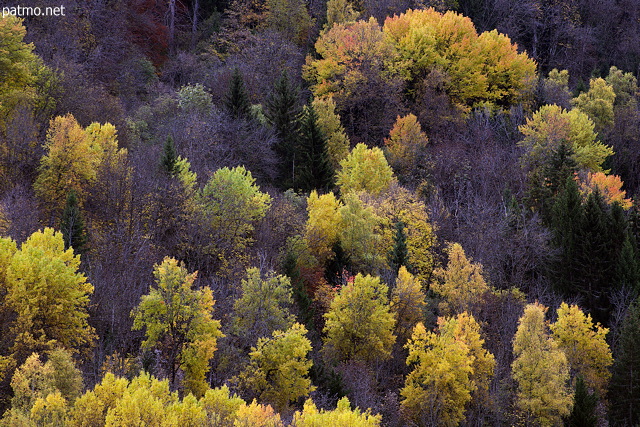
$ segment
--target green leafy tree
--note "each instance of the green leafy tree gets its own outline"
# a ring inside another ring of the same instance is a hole
[[[243,118],[245,119],[250,117],[251,109],[251,105],[248,94],[247,94],[243,78],[238,68],[235,68],[231,77],[229,89],[225,99],[225,105],[230,115],[236,119]]]
[[[331,29],[333,25],[337,23],[339,24],[353,22],[358,18],[359,14],[355,9],[352,3],[347,0],[329,0],[327,3],[327,21],[324,27],[324,31]]]
[[[564,142],[572,151],[572,158],[580,169],[595,172],[602,172],[602,165],[606,158],[614,154],[612,148],[604,144],[596,139],[595,125],[588,115],[578,109],[567,111],[556,105],[544,105],[523,125],[519,127],[520,132],[526,137],[518,144],[526,149],[522,158],[523,166],[528,170],[533,170],[541,167],[554,150],[558,149],[559,145]]]
[[[602,78],[591,79],[589,90],[580,94],[580,95],[572,100],[572,104],[577,108],[588,115],[595,125],[594,130],[599,133],[611,127],[614,121],[614,111],[613,107],[616,95],[613,88]]]
[[[337,175],[337,182],[343,194],[353,191],[365,191],[375,195],[387,190],[394,180],[393,172],[386,159],[382,151],[376,147],[369,149],[365,144],[359,143],[351,152],[347,157],[340,162],[341,169]]]
[[[311,343],[306,337],[307,329],[299,323],[294,323],[288,330],[284,331],[275,330],[270,338],[260,338],[250,354],[250,364],[240,375],[239,380],[241,385],[252,392],[261,401],[271,403],[277,411],[282,411],[288,408],[291,403],[307,395],[314,389],[308,376],[312,363],[308,358],[308,354],[311,350]]]
[[[304,45],[308,40],[313,21],[307,9],[306,3],[301,0],[266,0],[265,6],[266,10],[265,25],[269,28],[273,29],[282,33],[290,40],[300,45]]]
[[[325,345],[325,351],[330,358],[341,360],[375,361],[389,358],[396,338],[393,334],[394,322],[394,317],[390,310],[387,295],[388,288],[377,277],[365,276],[358,274],[353,281],[342,287],[331,303],[330,309],[325,315],[326,323],[324,329],[326,334]]]
[[[301,189],[306,192],[315,189],[328,190],[333,184],[333,171],[327,150],[327,144],[325,136],[318,124],[318,116],[312,104],[304,107],[300,122],[299,155],[298,170],[296,178],[296,187]]]
[[[80,254],[84,253],[87,239],[83,216],[78,205],[78,201],[75,192],[73,190],[68,194],[66,205],[62,215],[61,224],[60,228],[63,235],[65,246],[65,250],[72,247],[75,253]]]
[[[513,348],[515,359],[512,364],[512,377],[518,383],[517,400],[517,405],[527,417],[530,422],[536,422],[544,426],[550,426],[560,424],[562,418],[570,414],[572,406],[572,396],[568,387],[569,377],[569,366],[565,355],[556,342],[548,333],[545,318],[546,307],[536,303],[527,305],[523,315],[520,319],[513,343]]]
[[[231,262],[235,263],[239,266],[244,266],[246,261],[246,255],[244,251],[253,241],[252,233],[256,222],[264,217],[271,204],[271,197],[267,194],[260,191],[251,173],[242,166],[231,169],[225,167],[216,171],[201,191],[199,199],[205,230],[208,234],[211,242],[205,250],[218,256],[223,271],[231,268]]]
[[[290,281],[288,277],[270,272],[263,279],[258,268],[253,267],[246,270],[246,278],[241,281],[241,296],[234,302],[234,313],[232,329],[240,339],[241,347],[248,349],[256,344],[258,339],[270,336],[276,330],[287,330],[293,323],[293,318],[287,307],[292,303],[292,293]]]
[[[339,208],[339,214],[341,222],[339,230],[340,244],[354,269],[361,271],[375,271],[384,264],[384,255],[379,244],[382,240],[379,229],[380,219],[371,207],[365,205],[355,193],[349,193],[343,196],[344,205]]]
[[[201,114],[204,114],[210,111],[212,107],[212,98],[210,94],[206,92],[205,88],[200,83],[193,85],[188,85],[184,86],[177,92],[178,100],[178,104],[181,109],[187,112],[195,111]]]
[[[212,318],[211,312],[214,302],[211,290],[207,287],[197,290],[192,289],[196,273],[189,274],[175,259],[166,257],[162,263],[154,267],[156,287],[150,289],[149,294],[143,296],[139,305],[131,312],[134,319],[133,329],[145,329],[146,340],[142,343],[143,348],[159,348],[166,365],[172,386],[177,387],[177,372],[182,369],[185,374],[183,385],[184,389],[198,396],[202,396],[206,390],[205,376],[209,369],[209,361],[215,352],[218,338],[223,336],[220,330],[220,322]]]

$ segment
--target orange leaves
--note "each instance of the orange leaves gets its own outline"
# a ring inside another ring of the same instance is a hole
[[[580,190],[584,197],[585,197],[597,190],[603,197],[606,203],[609,204],[617,203],[627,211],[633,205],[633,200],[629,198],[625,198],[626,194],[626,191],[622,189],[623,182],[619,176],[615,175],[607,175],[602,172],[598,172],[594,173],[588,173],[586,180],[580,184]]]

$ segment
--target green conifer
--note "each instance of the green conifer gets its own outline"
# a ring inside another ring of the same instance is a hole
[[[76,254],[81,254],[85,252],[85,246],[87,242],[87,238],[83,218],[79,206],[77,196],[74,190],[71,190],[67,197],[66,205],[61,218],[61,231],[63,235],[65,250],[71,246]]]
[[[231,78],[230,86],[225,100],[225,104],[229,113],[235,119],[250,117],[251,111],[251,106],[242,75],[237,67],[235,68]]]
[[[318,117],[312,105],[304,106],[303,114],[300,119],[300,147],[299,151],[300,155],[299,170],[296,181],[296,186],[305,192],[315,189],[327,190],[333,186],[333,179],[334,173],[329,158],[326,145],[326,138],[317,123]]]

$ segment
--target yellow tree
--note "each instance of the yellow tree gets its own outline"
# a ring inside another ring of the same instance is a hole
[[[413,193],[398,185],[392,185],[389,190],[377,197],[365,194],[360,194],[366,205],[371,207],[380,220],[382,239],[380,243],[380,252],[386,255],[390,253],[393,249],[396,236],[398,223],[404,224],[403,230],[406,235],[406,242],[408,261],[414,274],[422,281],[429,282],[432,276],[435,261],[433,251],[436,239],[434,228],[429,219],[426,206]]]
[[[22,100],[28,100],[33,98],[36,79],[36,70],[42,61],[33,53],[34,46],[23,42],[26,31],[21,19],[9,15],[0,19],[0,76],[3,76],[0,80],[0,125],[4,122],[15,106]]]
[[[338,242],[340,229],[341,219],[340,209],[342,205],[332,192],[319,196],[314,189],[307,199],[307,209],[309,217],[305,227],[305,233],[304,237],[311,254],[314,256],[321,266],[330,258],[334,245]]]
[[[385,143],[389,157],[389,162],[395,172],[401,175],[406,175],[410,173],[418,166],[419,158],[421,152],[426,146],[428,139],[426,135],[422,130],[416,116],[411,113],[403,117],[398,116],[396,121],[390,132],[389,138],[385,139]]]
[[[612,148],[598,141],[593,122],[587,115],[578,109],[567,111],[556,105],[544,105],[523,125],[518,128],[525,138],[517,144],[525,148],[525,153],[522,158],[523,166],[531,170],[539,169],[543,167],[545,161],[564,143],[572,150],[571,158],[576,162],[579,168],[594,172],[601,172],[603,162],[610,156],[614,154]]]
[[[438,333],[427,331],[422,323],[416,324],[411,338],[406,346],[409,352],[406,362],[412,369],[405,379],[405,384],[400,393],[402,397],[401,410],[404,417],[417,425],[424,426],[438,425],[445,426],[458,425],[464,418],[464,408],[471,399],[471,394],[477,388],[471,377],[473,373],[473,359],[470,355],[468,345],[462,340],[455,336],[455,319],[438,318]]]
[[[201,191],[199,199],[205,227],[210,237],[211,243],[207,249],[218,257],[224,270],[230,268],[232,262],[243,266],[246,256],[243,251],[253,242],[252,234],[256,222],[264,217],[271,204],[271,197],[267,194],[260,191],[251,173],[242,166],[231,169],[225,167],[216,171]]]
[[[578,376],[582,376],[587,386],[592,389],[597,391],[600,396],[604,396],[607,389],[608,382],[611,376],[609,369],[613,363],[613,358],[608,344],[606,340],[607,329],[598,324],[594,324],[590,315],[585,315],[576,304],[570,306],[563,302],[557,311],[558,317],[557,321],[550,326],[555,340],[566,355],[570,368],[571,378],[574,379]]]
[[[455,313],[460,313],[471,309],[489,288],[484,279],[482,273],[482,266],[476,263],[472,263],[466,256],[464,251],[460,244],[454,243],[448,247],[448,263],[446,269],[439,268],[434,271],[435,280],[431,283],[431,289],[445,298],[446,304],[444,308],[452,311]]]
[[[406,80],[410,89],[415,90],[419,83],[419,79],[433,70],[439,69],[447,75],[445,90],[456,103],[469,107],[485,102],[503,107],[528,99],[534,87],[536,67],[535,62],[524,53],[518,53],[516,45],[511,43],[510,38],[495,31],[478,34],[470,19],[454,12],[450,11],[443,14],[433,9],[408,10],[404,13],[386,19],[383,30],[398,51],[396,58],[392,58],[392,65]]]
[[[287,331],[274,331],[271,338],[260,338],[250,354],[250,364],[240,375],[239,379],[241,386],[251,391],[261,401],[273,404],[275,409],[279,411],[286,410],[291,403],[302,397],[306,396],[314,389],[308,376],[313,363],[308,358],[308,354],[311,350],[311,343],[306,337],[307,329],[299,323],[294,323]]]
[[[288,309],[292,301],[292,293],[290,280],[287,276],[274,274],[272,270],[263,278],[259,270],[254,267],[246,270],[246,278],[241,281],[241,296],[234,302],[234,314],[232,322],[232,331],[239,337],[241,346],[247,350],[254,346],[259,338],[268,337],[276,330],[287,330],[293,323],[293,318]]]
[[[347,157],[340,162],[341,169],[337,175],[337,181],[342,193],[365,191],[372,194],[379,194],[388,189],[391,184],[394,180],[393,172],[386,159],[381,149],[376,147],[369,149],[365,144],[359,143],[351,152]]]
[[[325,314],[326,323],[324,329],[326,334],[325,343],[325,352],[331,358],[339,360],[373,361],[389,358],[396,338],[393,334],[394,322],[394,317],[390,310],[387,297],[388,287],[382,283],[379,278],[366,275],[358,274],[353,281],[342,287],[331,303],[329,312]]]
[[[41,159],[39,173],[34,185],[35,192],[46,204],[48,211],[53,214],[61,211],[68,193],[73,189],[83,201],[86,187],[96,179],[97,166],[99,162],[99,154],[83,129],[72,115],[59,116],[51,120],[45,145],[46,154]]]
[[[167,367],[172,387],[177,387],[177,372],[182,369],[185,374],[183,385],[186,390],[197,396],[202,396],[207,388],[205,377],[209,369],[209,361],[215,352],[218,338],[223,336],[220,330],[220,322],[213,319],[211,313],[214,303],[212,292],[207,286],[198,290],[191,289],[197,273],[190,274],[177,260],[167,257],[162,263],[154,267],[156,287],[151,289],[149,294],[143,296],[139,305],[131,312],[134,319],[133,329],[145,329],[146,339],[142,344],[143,348],[159,348]]]
[[[381,420],[381,415],[372,415],[367,411],[363,413],[357,408],[352,411],[348,398],[344,397],[338,401],[336,410],[319,410],[310,398],[305,403],[302,411],[298,411],[294,414],[293,425],[296,427],[318,427],[322,426],[343,427],[376,427],[380,426]]]
[[[361,271],[374,271],[384,263],[383,257],[385,253],[381,251],[380,243],[382,239],[379,228],[380,220],[371,207],[365,205],[355,193],[349,193],[343,196],[344,205],[340,207],[338,212],[341,220],[339,231],[340,242],[343,249],[354,269]]]
[[[331,96],[319,98],[314,98],[312,104],[318,116],[317,122],[318,126],[326,138],[326,144],[327,150],[333,170],[338,170],[340,166],[340,162],[349,155],[350,142],[340,121],[340,117],[336,112],[336,104]]]
[[[595,131],[599,133],[613,125],[614,119],[614,103],[616,95],[612,86],[607,83],[608,82],[601,78],[591,79],[589,90],[580,94],[580,95],[572,100],[572,104],[577,108],[588,115],[590,119],[594,122],[595,127]]]
[[[21,361],[31,352],[51,349],[57,346],[73,351],[90,347],[94,338],[93,329],[87,324],[89,297],[93,291],[93,287],[82,273],[78,272],[80,258],[70,249],[65,250],[62,234],[50,228],[32,234],[13,255],[6,268],[7,304],[16,316],[11,328],[15,341],[12,350],[17,361]]]
[[[569,366],[564,352],[559,348],[558,344],[549,334],[545,320],[546,307],[537,303],[526,305],[523,315],[520,319],[513,343],[513,348],[515,359],[512,364],[512,377],[518,383],[517,404],[527,417],[530,422],[536,422],[543,426],[559,425],[563,417],[569,415],[573,402],[571,390],[568,386],[569,380]]]
[[[396,324],[394,332],[398,337],[407,338],[417,323],[423,321],[424,316],[423,312],[425,305],[425,295],[422,290],[420,282],[417,278],[407,271],[406,266],[401,266],[391,295],[391,309],[396,318]]]

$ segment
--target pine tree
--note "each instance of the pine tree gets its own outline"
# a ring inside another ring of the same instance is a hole
[[[304,107],[303,113],[300,119],[300,137],[299,141],[300,147],[299,151],[300,153],[299,172],[296,178],[296,186],[304,191],[310,191],[314,189],[328,190],[333,185],[333,170],[330,163],[326,145],[326,139],[319,127],[317,122],[318,117],[312,105]]]
[[[399,221],[394,224],[395,231],[393,239],[393,247],[389,254],[388,259],[389,266],[394,273],[397,274],[400,267],[403,266],[410,270],[408,249],[406,240],[407,240],[405,229],[405,224],[401,221]]]
[[[160,166],[162,170],[170,176],[174,176],[178,171],[178,157],[174,142],[172,137],[168,136],[163,147],[163,152],[161,157]]]
[[[75,254],[81,254],[85,252],[85,246],[87,242],[87,238],[82,215],[78,203],[78,201],[75,190],[71,190],[67,197],[66,205],[61,218],[61,229],[64,241],[65,250],[72,247]]]
[[[277,81],[272,92],[268,98],[265,105],[265,115],[269,124],[274,128],[278,141],[274,147],[279,159],[279,176],[282,188],[292,187],[293,183],[295,168],[295,159],[298,129],[299,124],[297,119],[300,112],[298,105],[298,89],[292,86],[289,80],[287,72],[283,70],[281,76]]]
[[[577,251],[578,240],[577,233],[584,213],[580,196],[577,185],[573,177],[569,177],[566,181],[564,190],[556,198],[552,209],[551,228],[553,232],[553,245],[560,249],[560,254],[557,261],[552,267],[555,287],[559,292],[567,294],[572,290],[572,285],[574,278],[578,273],[574,258]]]
[[[229,113],[236,119],[249,117],[251,112],[251,106],[242,75],[237,67],[235,68],[231,78],[230,87],[225,100],[225,104]]]
[[[638,299],[630,307],[619,334],[620,340],[615,357],[613,368],[613,373],[610,386],[610,396],[612,419],[616,422],[611,425],[638,425],[640,421],[640,352],[638,352],[638,344],[640,340],[640,299]]]
[[[597,402],[597,398],[594,394],[589,392],[582,377],[580,376],[577,378],[574,397],[574,405],[571,413],[565,425],[568,427],[594,427],[598,425],[597,423],[598,419],[595,413]]]

